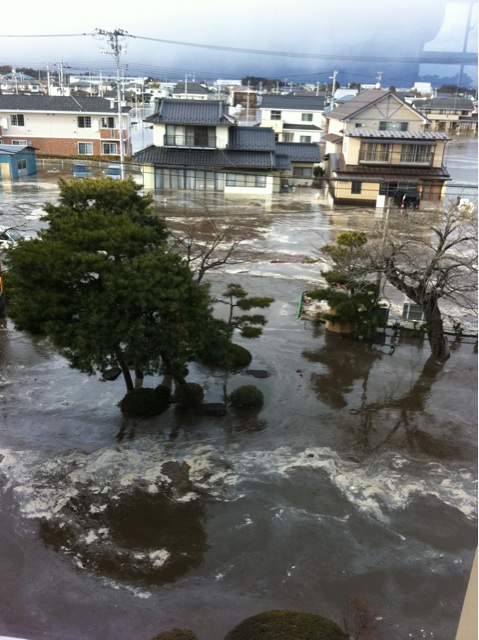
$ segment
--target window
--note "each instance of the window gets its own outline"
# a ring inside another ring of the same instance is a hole
[[[293,176],[295,177],[308,178],[312,177],[312,168],[310,167],[294,167],[293,170]]]
[[[18,169],[21,170],[26,170],[27,166],[27,162],[26,159],[21,159],[23,160],[18,160],[17,165]]]
[[[281,111],[277,110],[272,110],[271,113],[271,120],[281,120]]]
[[[312,122],[313,118],[313,114],[311,113],[302,113],[301,118],[302,121],[305,122]]]
[[[360,162],[371,163],[388,163],[390,155],[390,145],[386,144],[376,143],[367,143],[363,145],[362,144],[359,158]]]
[[[300,143],[311,143],[311,136],[301,135],[300,138]]]
[[[102,117],[101,122],[101,126],[102,128],[113,129],[115,128],[115,119],[112,115],[107,117]]]
[[[27,146],[27,141],[25,140],[12,140],[11,144],[13,145],[20,146]]]
[[[401,163],[422,164],[429,165],[433,155],[433,145],[404,145],[401,151],[401,155],[400,160]]]
[[[78,116],[78,127],[81,128],[91,128],[91,117],[89,116]]]
[[[25,125],[24,115],[22,114],[14,114],[10,116],[11,126],[15,126],[24,127]]]
[[[359,181],[353,181],[351,184],[351,194],[361,194],[362,187],[362,183]]]
[[[362,123],[358,122],[359,123],[355,123],[355,128],[361,128],[363,126]]]
[[[199,126],[186,126],[166,125],[166,134],[164,138],[164,142],[165,146],[179,146],[209,148],[215,148],[216,144],[216,131],[215,127]]]
[[[105,155],[118,155],[118,147],[117,143],[102,143],[102,154]]]
[[[226,179],[226,185],[232,187],[255,187],[262,188],[266,187],[266,175],[236,174],[227,174]]]
[[[379,130],[386,130],[403,131],[407,131],[408,129],[408,122],[400,122],[384,121],[380,121],[379,124]]]
[[[93,143],[89,142],[79,142],[78,145],[78,153],[81,155],[93,155]]]

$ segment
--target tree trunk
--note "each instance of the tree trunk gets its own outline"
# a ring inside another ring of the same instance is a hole
[[[135,387],[136,389],[141,388],[143,387],[143,383],[144,375],[142,371],[138,369],[135,369]]]
[[[437,299],[429,295],[422,305],[425,317],[427,334],[429,343],[431,349],[432,355],[440,360],[446,360],[450,357],[449,344],[447,338],[444,333],[443,323],[441,313],[437,303]]]
[[[122,371],[127,390],[127,392],[133,391],[135,387],[134,386],[132,378],[131,373],[123,358],[123,355],[119,349],[116,354],[118,364]]]

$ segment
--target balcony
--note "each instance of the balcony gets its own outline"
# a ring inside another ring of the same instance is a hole
[[[216,149],[216,135],[212,134],[205,135],[201,134],[164,134],[164,146],[167,147],[195,148],[200,149]]]
[[[425,147],[409,148],[404,147],[398,151],[384,150],[361,150],[359,154],[359,164],[366,164],[385,165],[400,166],[402,165],[428,167],[433,166],[434,152]]]

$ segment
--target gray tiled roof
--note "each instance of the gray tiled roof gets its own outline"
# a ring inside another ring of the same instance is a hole
[[[267,169],[276,169],[275,153],[263,151],[207,150],[192,150],[157,147],[152,145],[135,154],[135,162],[165,166],[199,167],[231,170],[244,168]]]
[[[199,83],[195,82],[178,82],[174,88],[172,94],[198,94],[203,95],[212,93],[211,91]]]
[[[238,126],[229,128],[229,149],[249,151],[275,151],[275,135],[273,129],[267,128],[243,126]]]
[[[321,128],[315,125],[310,124],[308,125],[296,124],[284,123],[283,125],[283,129],[302,131],[319,131],[322,129]]]
[[[223,101],[203,100],[189,100],[181,99],[167,98],[159,101],[156,112],[145,120],[155,124],[196,125],[210,126],[225,125],[230,125],[234,123],[234,119],[228,115],[228,107]]]
[[[450,180],[450,175],[444,167],[440,168],[403,168],[392,166],[385,167],[360,165],[359,166],[349,165],[344,166],[340,163],[337,163],[334,170],[338,178],[346,181],[355,180],[371,181],[376,182],[382,181],[415,179],[430,180],[436,179],[443,180]]]
[[[112,110],[110,100],[96,97],[48,96],[40,95],[0,95],[0,111],[19,111],[26,112],[30,111],[43,112],[72,112],[76,113],[80,112],[85,113],[116,113],[116,105]],[[130,107],[125,106],[121,109],[125,113],[130,111]]]
[[[260,107],[266,109],[300,110],[315,111],[323,112],[325,99],[323,96],[316,96],[280,95],[268,94],[262,96]]]
[[[374,130],[363,128],[356,128],[352,129],[347,129],[343,131],[344,136],[351,137],[382,140],[383,139],[388,140],[399,141],[403,140],[408,141],[423,141],[450,140],[450,137],[446,134],[442,132],[408,131],[386,130]]]
[[[319,163],[321,160],[319,146],[313,143],[286,143],[276,142],[276,149],[278,154],[287,155],[292,162],[302,162]]]
[[[435,98],[424,100],[418,99],[413,102],[413,106],[419,111],[434,109],[463,110],[466,111],[472,111],[474,107],[472,100],[461,98],[457,98],[452,96],[449,98]]]

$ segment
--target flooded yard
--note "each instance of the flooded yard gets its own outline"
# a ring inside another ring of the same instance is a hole
[[[308,189],[262,201],[172,193],[157,194],[156,209],[176,231],[201,222],[205,216],[231,228],[245,240],[246,261],[226,266],[207,277],[217,295],[231,282],[241,284],[250,294],[274,297],[262,337],[253,341],[235,339],[254,355],[250,367],[230,374],[195,364],[187,379],[203,385],[207,402],[217,402],[240,385],[253,383],[265,393],[264,409],[252,416],[234,412],[215,418],[185,413],[173,408],[153,420],[124,419],[116,405],[126,392],[121,381],[107,382],[72,371],[45,341],[19,334],[7,319],[0,333],[0,634],[51,640],[148,640],[156,633],[176,626],[192,629],[200,640],[220,640],[240,620],[265,610],[287,608],[316,612],[340,623],[346,599],[357,596],[371,602],[381,620],[376,637],[397,640],[408,638],[454,639],[477,540],[477,338],[451,339],[452,356],[443,366],[430,358],[427,340],[401,329],[391,355],[392,330],[387,329],[373,344],[342,338],[296,317],[300,295],[320,282],[322,265],[317,249],[345,229],[368,230],[374,226],[375,210],[332,207],[325,196]],[[21,217],[32,232],[39,228],[42,204],[57,197],[56,179],[51,174],[0,193],[2,216]],[[177,491],[167,483],[171,473],[189,469],[184,491]],[[146,377],[145,386],[155,386],[160,380]]]

